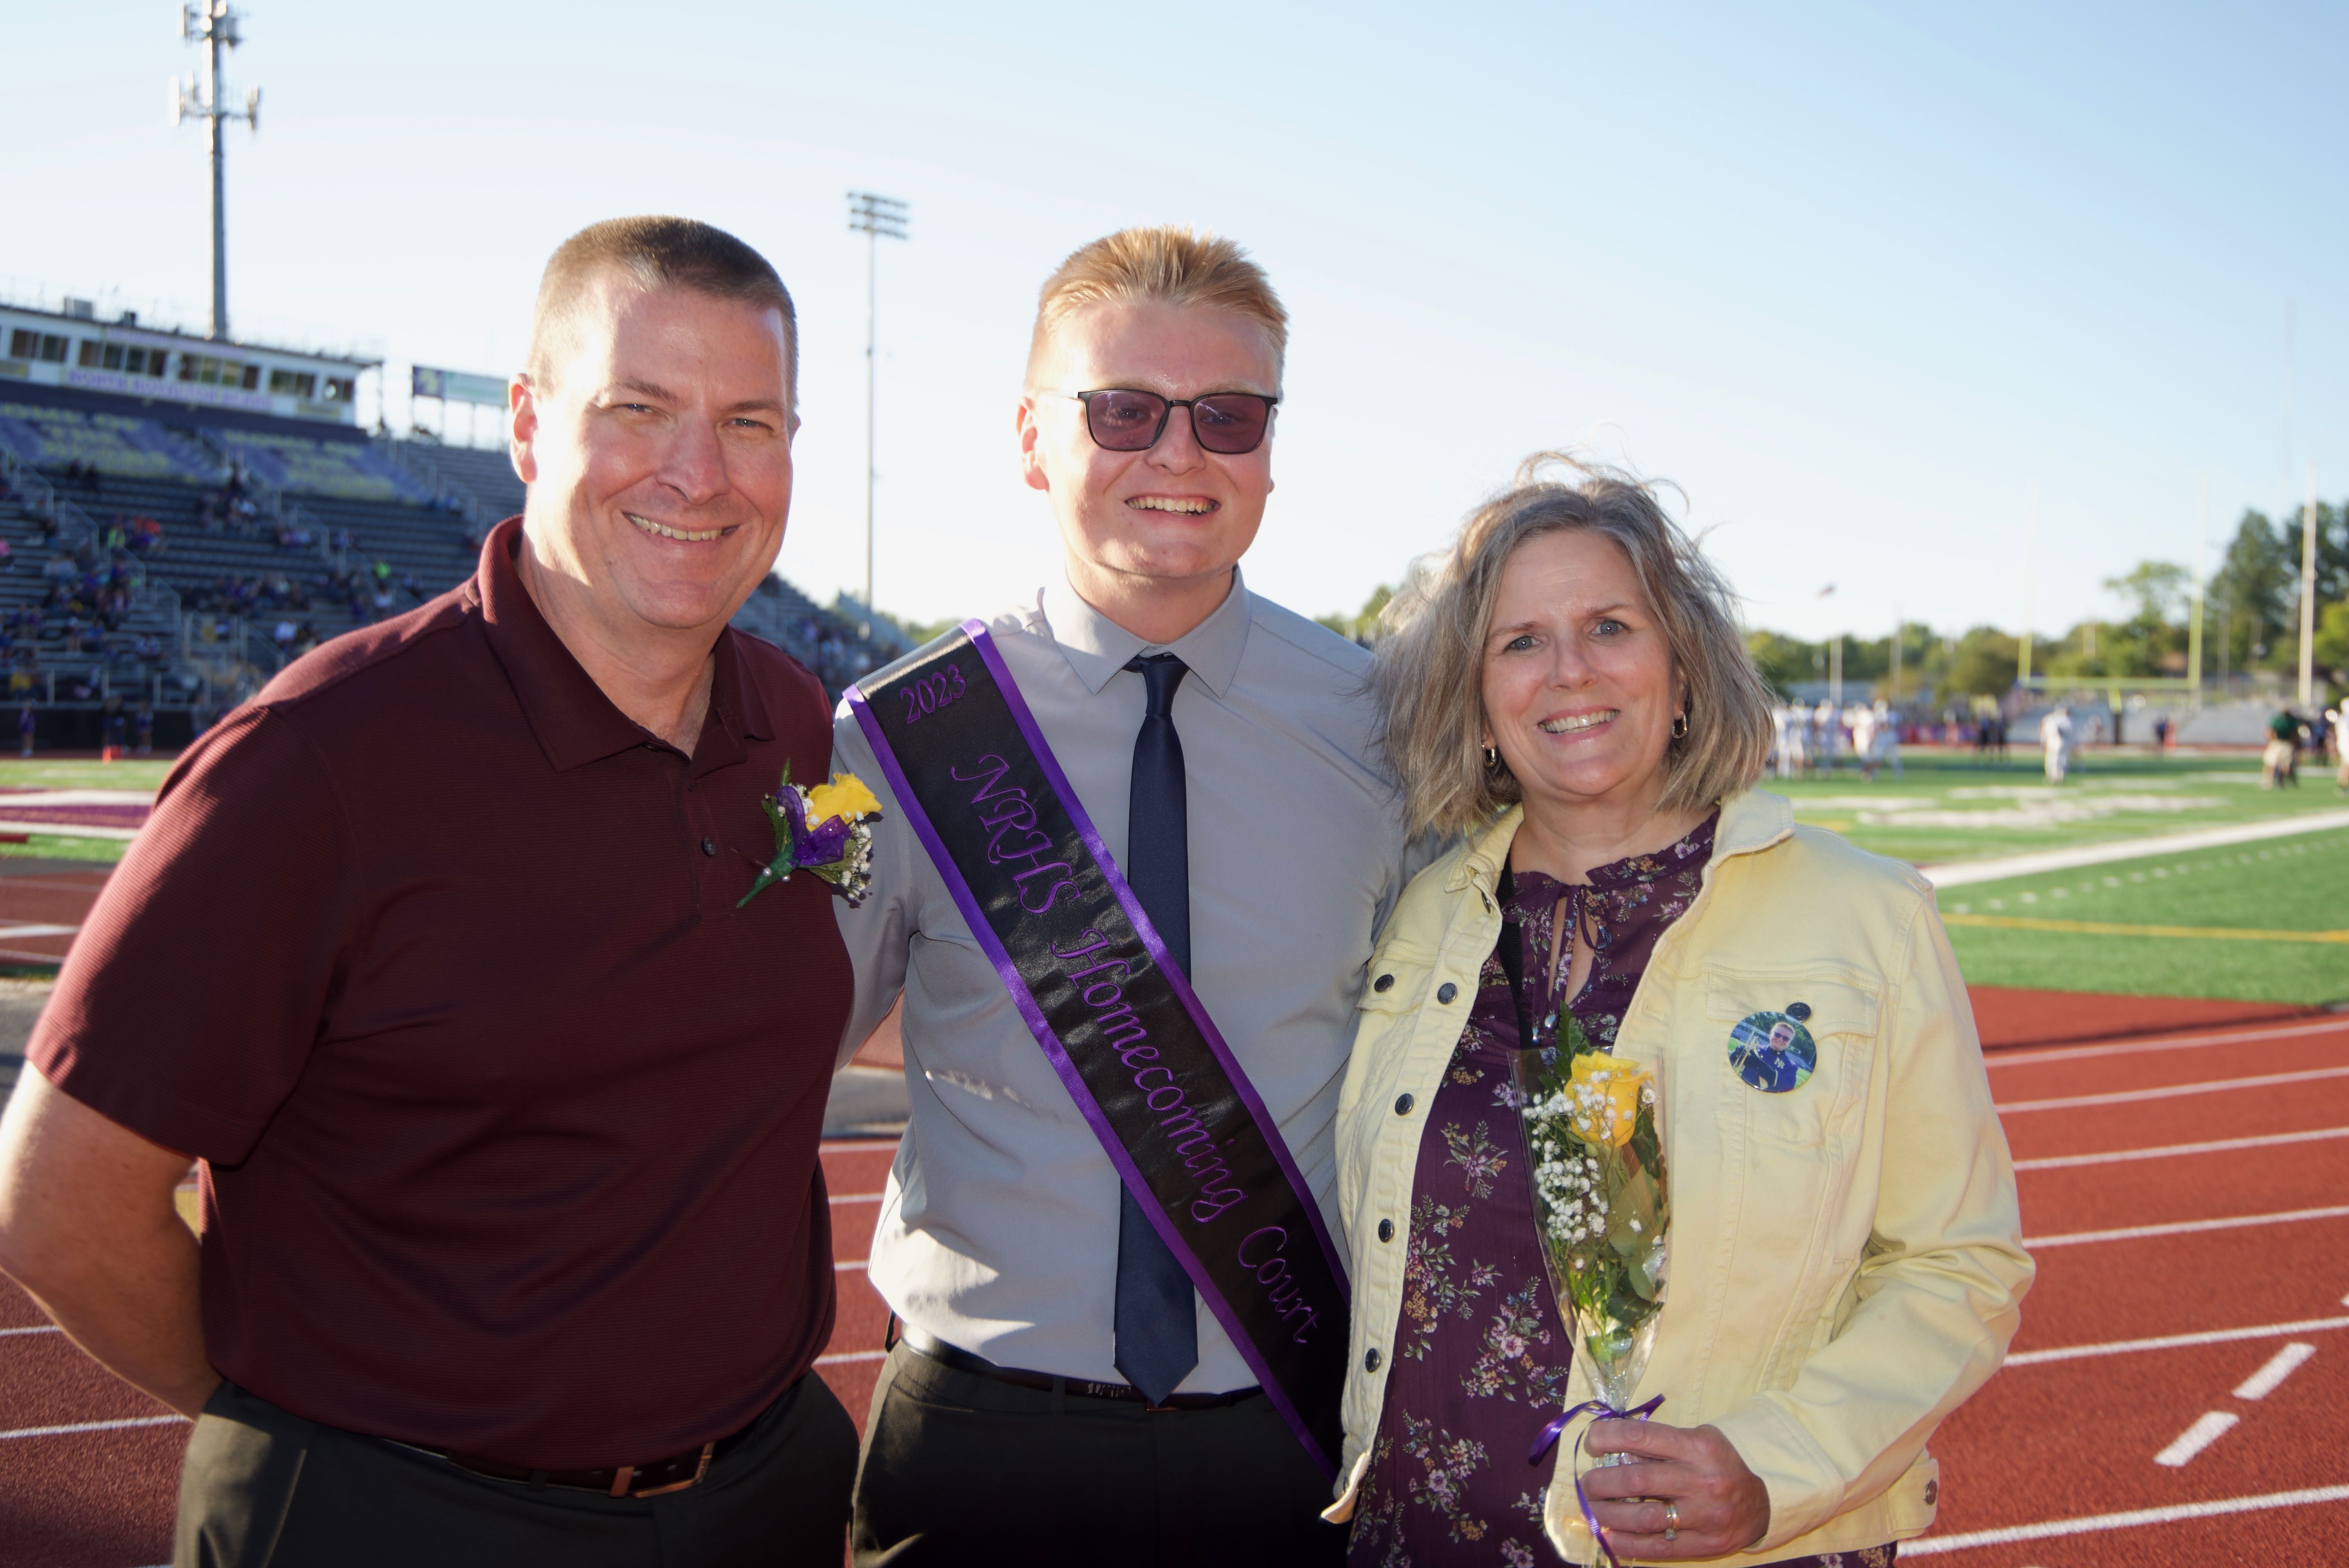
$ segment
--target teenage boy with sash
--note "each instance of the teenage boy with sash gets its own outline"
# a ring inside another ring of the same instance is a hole
[[[899,1001],[912,1117],[883,1202],[868,1272],[903,1324],[872,1402],[851,1534],[856,1563],[1288,1563],[1340,1560],[1344,1532],[1324,1522],[1348,1328],[1345,1275],[1334,1246],[1332,1121],[1372,935],[1423,856],[1408,848],[1397,798],[1373,765],[1361,649],[1248,591],[1238,569],[1268,498],[1287,316],[1261,271],[1230,242],[1154,227],[1113,234],[1075,252],[1043,286],[1017,420],[1026,481],[1050,499],[1064,546],[1062,571],[1024,603],[945,636],[852,689],[834,725],[837,763],[873,783],[898,831],[879,836],[869,899],[836,913],[858,975],[850,1049]]]

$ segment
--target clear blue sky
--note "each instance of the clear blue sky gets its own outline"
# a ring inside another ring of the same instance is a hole
[[[2098,584],[2144,556],[2189,561],[2206,478],[2214,548],[2243,508],[2296,502],[2309,459],[2326,495],[2349,493],[2348,10],[2339,6],[1087,6],[347,4],[254,0],[231,80],[265,88],[260,137],[231,130],[232,310],[254,328],[292,322],[380,342],[400,387],[409,360],[502,373],[517,361],[543,257],[578,225],[623,211],[678,211],[734,229],[776,261],[802,304],[806,421],[785,574],[821,594],[862,583],[864,249],[844,228],[843,191],[869,187],[911,201],[914,239],[882,253],[881,603],[920,619],[985,609],[1051,574],[1056,543],[1042,500],[1018,482],[1010,417],[1036,284],[1077,243],[1133,221],[1188,221],[1239,238],[1268,268],[1296,317],[1272,502],[1250,583],[1307,614],[1355,607],[1537,448],[1579,443],[1674,482],[1763,626],[1880,635],[1895,608],[1942,628],[2022,622],[2030,495],[2040,495],[2036,624],[2044,633],[2116,607]],[[0,276],[137,303],[207,297],[206,210],[199,131],[166,128],[164,78],[196,65],[161,3],[15,6],[7,19]],[[2285,301],[2297,302],[2287,472]]]

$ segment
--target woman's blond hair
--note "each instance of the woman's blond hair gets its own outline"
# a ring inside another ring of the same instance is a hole
[[[1625,474],[1553,451],[1526,459],[1511,485],[1470,513],[1449,550],[1415,562],[1405,586],[1385,607],[1372,681],[1381,714],[1382,750],[1404,793],[1413,831],[1473,832],[1522,796],[1505,762],[1485,763],[1481,742],[1487,727],[1482,695],[1483,654],[1504,568],[1520,546],[1543,534],[1588,531],[1621,548],[1666,638],[1674,678],[1686,696],[1687,733],[1668,743],[1661,810],[1704,810],[1751,787],[1764,770],[1772,741],[1770,696],[1740,634],[1729,582],[1663,511],[1651,488]],[[1542,476],[1556,467],[1570,470],[1571,480]]]
[[[1264,272],[1239,245],[1227,239],[1177,224],[1132,227],[1091,242],[1068,256],[1040,287],[1027,376],[1031,388],[1051,335],[1071,315],[1096,303],[1155,301],[1175,305],[1203,305],[1226,310],[1256,324],[1264,331],[1273,352],[1277,377],[1285,355],[1288,315]]]

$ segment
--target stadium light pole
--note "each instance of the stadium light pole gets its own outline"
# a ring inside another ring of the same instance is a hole
[[[2313,646],[2316,598],[2316,464],[2313,459],[2308,462],[2302,517],[2299,656],[2298,665],[2298,703],[2303,710],[2311,707],[2313,697]]]
[[[863,634],[869,638],[876,611],[874,601],[874,490],[876,473],[877,351],[877,240],[882,237],[906,240],[907,204],[902,201],[869,192],[849,191],[849,228],[868,236],[868,367],[867,428],[865,624]]]
[[[249,89],[243,111],[223,105],[227,93],[222,76],[222,51],[239,46],[241,15],[224,0],[202,0],[181,7],[181,38],[202,44],[201,77],[192,83],[175,75],[170,81],[170,113],[174,128],[189,116],[203,119],[211,179],[212,253],[212,301],[208,336],[214,340],[225,340],[229,335],[225,263],[224,150],[222,128],[223,120],[243,119],[256,135],[260,88]]]
[[[2192,577],[2192,598],[2189,617],[2188,663],[2191,706],[2199,712],[2201,697],[2203,655],[2202,652],[2207,552],[2209,480],[2207,472],[2199,482],[2198,500],[2198,541]]]

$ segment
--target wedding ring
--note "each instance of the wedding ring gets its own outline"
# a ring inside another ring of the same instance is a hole
[[[1679,1512],[1676,1501],[1668,1500],[1665,1505],[1665,1528],[1662,1538],[1667,1542],[1673,1542],[1678,1534]]]

